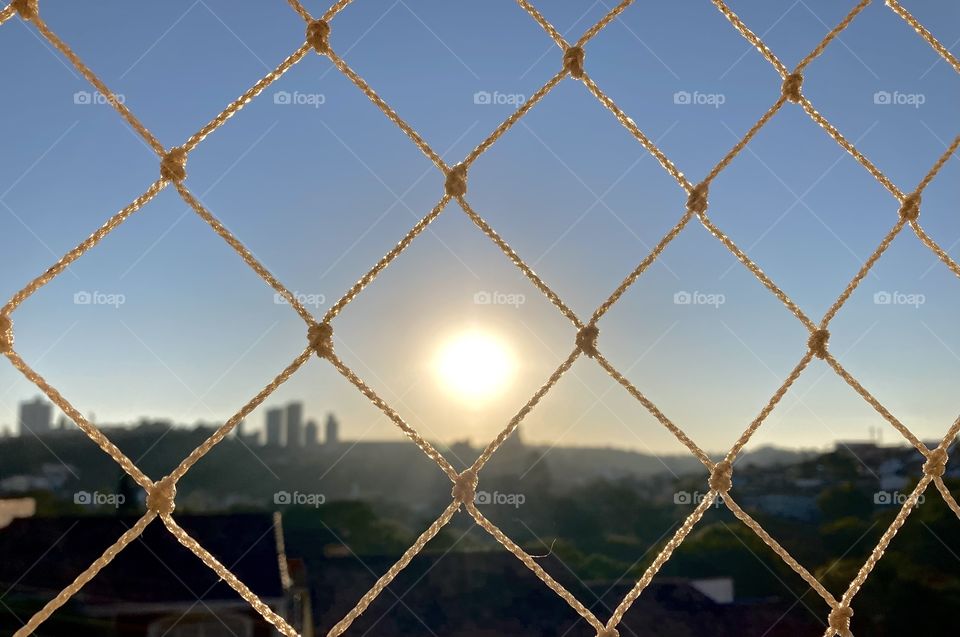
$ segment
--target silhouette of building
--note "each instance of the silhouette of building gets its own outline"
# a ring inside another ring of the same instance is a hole
[[[325,445],[334,445],[339,443],[339,422],[331,412],[327,418],[325,428]]]
[[[235,430],[236,434],[236,438],[246,445],[251,446],[255,446],[259,444],[260,440],[260,431],[247,432],[246,422],[242,419],[237,425]]]
[[[306,424],[304,432],[304,443],[306,447],[314,447],[318,445],[319,441],[319,427],[315,420],[309,420]]]
[[[225,582],[181,546],[160,524],[149,525],[140,537],[117,555],[112,564],[84,587],[84,592],[62,608],[37,632],[49,635],[101,635],[113,637],[152,636],[183,637],[210,636],[261,637],[280,634]],[[0,582],[17,581],[18,587],[0,608],[0,624],[4,635],[23,624],[20,608],[40,608],[99,556],[110,543],[133,524],[137,517],[109,516],[45,518],[26,517],[13,519],[0,533]],[[256,513],[177,517],[177,522],[204,547],[216,554],[265,605],[285,619],[304,637],[314,635],[305,564],[301,561],[288,562],[282,541],[283,529],[279,516]]]
[[[302,447],[304,442],[303,439],[303,403],[299,402],[292,402],[287,405],[285,414],[286,416],[286,439],[285,443],[287,447]]]
[[[20,435],[23,436],[29,432],[35,435],[41,435],[49,433],[52,429],[52,404],[38,396],[31,401],[21,402],[19,408],[19,413]]]
[[[266,437],[265,444],[268,446],[281,446],[282,442],[282,438],[284,417],[284,410],[281,408],[273,408],[266,411]]]
[[[449,637],[588,637],[597,635],[555,592],[544,586],[524,564],[505,551],[454,551],[444,554],[424,552],[397,576],[396,585],[406,591],[403,604],[372,606],[350,626],[355,633],[391,637],[419,634],[408,609],[415,609],[426,617],[432,633]],[[619,626],[619,634],[646,637],[689,637],[694,635],[792,637],[823,632],[818,620],[799,604],[779,596],[735,601],[733,581],[729,576],[697,581],[660,575],[648,585]],[[364,556],[363,562],[342,553],[342,544],[335,538],[311,538],[311,544],[294,547],[288,542],[286,551],[297,554],[306,564],[313,597],[313,614],[321,634],[344,616],[371,585],[368,569],[384,573],[398,559],[391,555]],[[548,554],[537,561],[579,600],[596,600],[588,605],[594,613],[617,606],[635,584],[630,578],[582,582],[559,558]]]

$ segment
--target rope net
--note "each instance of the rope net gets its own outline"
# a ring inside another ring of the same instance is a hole
[[[20,290],[0,310],[0,352],[147,492],[147,512],[102,555],[15,633],[15,637],[29,636],[158,518],[183,546],[195,554],[283,635],[294,637],[298,633],[190,535],[174,519],[176,485],[189,469],[314,355],[329,362],[441,468],[452,483],[452,502],[327,635],[341,635],[461,508],[557,594],[602,637],[616,637],[623,616],[717,498],[798,574],[830,606],[825,636],[851,637],[852,601],[926,489],[933,484],[959,518],[960,507],[942,480],[948,448],[960,430],[958,417],[936,448],[930,449],[868,391],[829,351],[829,324],[894,239],[907,227],[959,278],[960,266],[924,231],[919,222],[922,193],[960,145],[959,134],[910,193],[902,191],[828,121],[803,94],[804,71],[872,1],[861,0],[792,71],[722,0],[710,0],[729,22],[773,66],[782,78],[781,95],[699,183],[691,182],[623,110],[595,83],[586,70],[585,46],[634,1],[623,0],[572,44],[527,0],[516,0],[522,9],[538,23],[559,48],[560,70],[459,163],[449,166],[332,48],[328,40],[334,18],[353,0],[339,0],[317,19],[297,0],[287,0],[305,22],[305,39],[287,58],[178,147],[167,148],[42,19],[36,0],[14,0],[0,11],[0,25],[16,16],[32,27],[76,68],[158,155],[160,178],[55,264]],[[22,359],[14,347],[13,313],[24,300],[39,290],[167,187],[173,187],[187,204],[304,319],[306,330],[305,350],[163,479],[152,481],[62,395]],[[185,183],[189,152],[311,52],[325,57],[399,127],[445,176],[445,190],[438,203],[318,320],[192,193]],[[467,470],[459,472],[336,354],[333,339],[333,319],[443,212],[452,200],[474,222],[577,329],[573,350]],[[479,476],[489,459],[582,354],[594,360],[669,430],[709,471],[709,493],[679,527],[605,623],[538,565],[537,561],[484,516],[474,503]],[[469,166],[566,78],[581,82],[661,165],[688,195],[685,212],[649,253],[584,323],[466,200]],[[598,322],[694,218],[733,254],[810,332],[804,355],[721,461],[715,462],[603,356],[598,345]],[[925,457],[922,477],[840,599],[834,596],[738,504],[732,495],[733,461],[815,357],[823,360]],[[819,322],[812,320],[707,216],[709,186],[788,101],[800,108],[889,191],[898,204],[898,219]],[[960,74],[960,61],[896,0],[885,3]]]

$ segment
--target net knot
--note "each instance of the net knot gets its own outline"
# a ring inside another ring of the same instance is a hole
[[[619,631],[615,628],[603,628],[597,633],[597,637],[619,637],[620,635]]]
[[[592,359],[598,355],[597,347],[597,342],[599,331],[596,325],[591,323],[586,325],[579,330],[576,337],[576,344],[580,351]]]
[[[566,49],[563,56],[563,66],[565,70],[569,72],[572,77],[579,79],[583,77],[584,71],[583,65],[584,63],[584,51],[582,47],[578,46],[571,46]]]
[[[166,153],[162,159],[160,169],[161,177],[165,180],[175,182],[181,182],[186,176],[185,166],[187,158],[187,151],[180,147],[175,147]]]
[[[32,20],[36,18],[38,14],[38,0],[12,0],[11,4],[22,20]]]
[[[11,352],[13,348],[13,344],[14,340],[13,335],[13,327],[11,318],[5,314],[0,314],[0,354]]]
[[[846,605],[841,604],[830,611],[828,620],[830,629],[841,637],[853,637],[850,628],[850,624],[853,613],[853,609]]]
[[[308,44],[313,47],[316,52],[322,54],[328,53],[330,49],[328,40],[330,31],[329,25],[325,20],[320,19],[313,20],[308,24],[306,32],[306,39]]]
[[[722,495],[728,492],[732,486],[732,465],[728,460],[724,460],[715,464],[709,479],[709,484],[711,489]]]
[[[148,494],[146,503],[148,509],[160,515],[169,515],[174,511],[175,507],[176,487],[175,482],[170,475],[154,483]]]
[[[788,100],[794,103],[799,103],[801,99],[801,89],[803,81],[803,75],[798,72],[790,74],[784,78],[782,89],[783,96]]]
[[[827,346],[830,334],[828,330],[824,329],[818,329],[812,332],[808,340],[808,346],[811,352],[817,357],[824,360],[827,356]]]
[[[920,193],[913,193],[906,196],[901,203],[899,213],[902,218],[907,221],[912,221],[917,219],[919,215],[921,198]]]
[[[478,477],[476,472],[470,468],[460,473],[454,483],[451,493],[454,499],[463,504],[473,503],[476,496],[476,489],[478,482]]]
[[[923,465],[923,471],[925,475],[936,477],[943,477],[945,470],[945,466],[948,460],[947,452],[943,449],[938,447],[932,451]]]
[[[332,327],[328,322],[322,323],[312,323],[308,329],[308,339],[310,346],[320,358],[329,358],[333,353],[333,331]]]
[[[449,197],[460,197],[466,194],[467,188],[466,178],[467,166],[463,164],[457,164],[446,173],[445,192]]]
[[[693,187],[688,194],[687,209],[698,215],[702,215],[706,212],[708,205],[708,183],[702,183]]]

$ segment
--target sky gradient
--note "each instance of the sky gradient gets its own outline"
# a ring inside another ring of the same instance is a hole
[[[180,422],[223,421],[292,361],[306,343],[304,322],[169,188],[14,313],[17,351],[82,411],[105,423],[161,416]],[[444,178],[402,132],[324,58],[311,54],[190,153],[186,185],[318,317],[437,203]],[[574,328],[453,204],[335,320],[337,353],[428,439],[489,441],[574,347]],[[582,319],[587,317],[682,216],[687,194],[579,81],[566,79],[471,167],[467,199]],[[617,368],[706,450],[725,450],[740,435],[806,351],[807,330],[704,227],[693,221],[601,321],[599,347]],[[7,299],[157,179],[158,158],[70,66],[16,18],[0,27],[4,116],[0,120],[0,296]],[[560,68],[561,53],[538,25],[513,2],[461,3],[357,0],[331,22],[330,44],[451,165],[460,160]],[[711,186],[709,216],[816,322],[897,220],[897,201],[797,106],[788,103]],[[167,147],[181,143],[301,44],[304,23],[285,3],[169,2],[143,10],[115,1],[83,5],[45,0],[44,18]],[[593,78],[694,183],[706,174],[780,95],[776,72],[707,1],[634,4],[586,46],[586,69]],[[910,232],[903,232],[831,324],[831,352],[919,437],[939,439],[958,415],[960,281]],[[959,131],[960,77],[892,11],[876,1],[806,70],[803,94],[901,189],[910,192]],[[667,454],[683,447],[594,362],[583,357],[522,424],[523,438],[541,443],[611,445]],[[754,437],[754,443],[821,448],[881,426],[887,443],[900,436],[823,362],[815,360]],[[471,328],[492,332],[508,344],[520,362],[516,380],[499,399],[476,409],[443,392],[430,370],[437,348],[448,336]],[[325,362],[311,359],[265,406],[302,398],[312,418],[336,411],[346,438],[396,438],[398,430]],[[853,2],[729,2],[789,68],[805,56],[852,7]],[[960,259],[960,167],[954,156],[924,193],[921,223],[954,259]],[[544,15],[573,40],[612,7],[602,2],[539,2]],[[952,51],[960,38],[960,5],[918,1],[904,4]],[[11,365],[0,366],[0,426],[14,423],[17,402],[39,393]],[[522,303],[477,304],[484,293]],[[249,418],[252,429],[262,425],[262,407]]]

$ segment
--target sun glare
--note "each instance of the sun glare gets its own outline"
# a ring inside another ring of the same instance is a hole
[[[515,361],[511,353],[502,341],[490,334],[480,331],[469,331],[458,334],[440,346],[435,365],[435,369],[441,384],[453,394],[469,402],[476,403],[491,399],[503,391],[514,374],[515,368]]]

